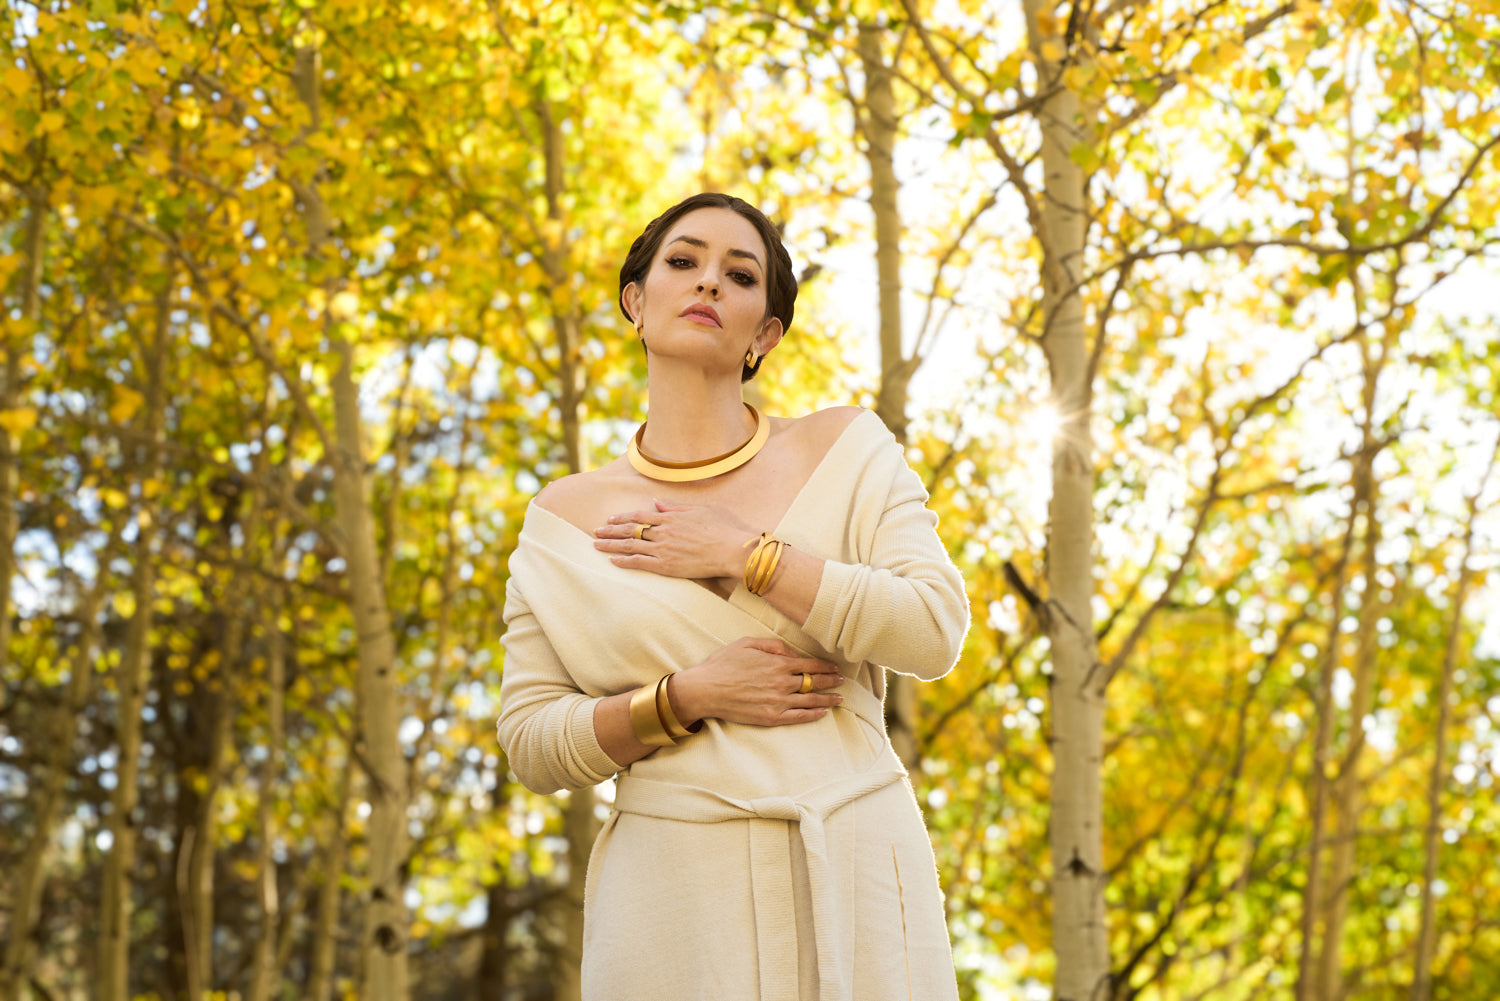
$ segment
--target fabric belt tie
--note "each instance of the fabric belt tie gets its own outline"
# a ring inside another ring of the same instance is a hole
[[[617,781],[615,808],[619,812],[694,823],[749,822],[752,892],[762,1001],[799,1001],[796,922],[792,878],[792,854],[786,824],[797,823],[805,858],[807,878],[811,893],[819,985],[818,1001],[852,1001],[849,964],[835,931],[838,926],[824,823],[830,815],[849,803],[906,777],[889,745],[868,771],[851,775],[793,797],[731,798],[701,787],[621,775]]]

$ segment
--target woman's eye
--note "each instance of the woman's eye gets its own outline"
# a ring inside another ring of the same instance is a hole
[[[673,268],[680,269],[689,268],[693,266],[693,262],[689,259],[680,256],[672,257],[665,259],[668,266]]]
[[[744,286],[752,286],[757,283],[757,279],[755,275],[743,271],[731,272],[731,277],[738,283]]]

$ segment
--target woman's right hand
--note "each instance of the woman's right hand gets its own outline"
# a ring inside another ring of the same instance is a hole
[[[816,721],[841,702],[843,696],[827,691],[845,682],[832,662],[802,657],[779,639],[746,637],[724,646],[698,665],[675,674],[667,686],[674,713],[684,725],[709,717],[731,722],[762,726],[774,726]],[[804,673],[812,677],[812,691],[799,695]]]

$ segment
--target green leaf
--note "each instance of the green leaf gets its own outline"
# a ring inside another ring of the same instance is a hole
[[[1080,143],[1069,149],[1069,156],[1072,161],[1086,171],[1092,173],[1102,167],[1103,160],[1099,152],[1092,144]]]

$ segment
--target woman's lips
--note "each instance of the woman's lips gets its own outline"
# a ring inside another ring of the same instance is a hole
[[[686,309],[679,315],[684,318],[693,319],[701,323],[710,324],[717,326],[721,325],[717,312],[711,306],[696,304]]]

